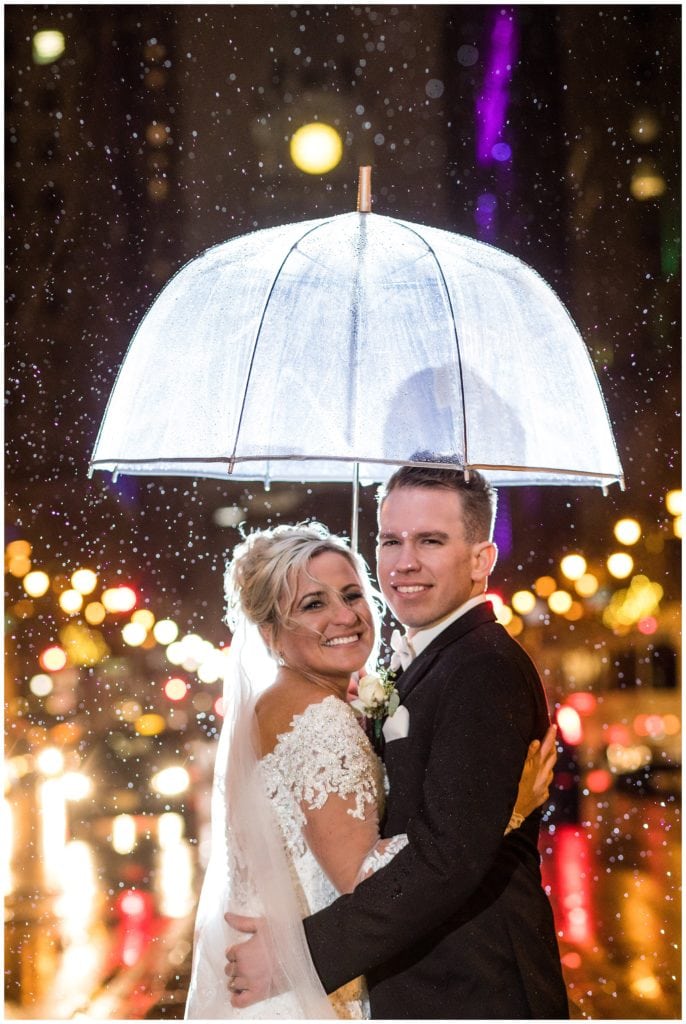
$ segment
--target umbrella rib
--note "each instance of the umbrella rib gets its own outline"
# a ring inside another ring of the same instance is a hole
[[[242,402],[235,434],[232,454],[229,459],[229,473],[231,473],[236,459],[236,452],[247,400],[248,388],[254,364],[257,347],[269,304],[278,279],[289,257],[305,237],[330,223],[333,218],[327,218],[305,231],[290,245],[275,274],[267,295],[260,318],[253,345],[244,385]]]
[[[624,476],[590,469],[581,470],[562,467],[520,466],[508,464],[482,463],[465,463],[463,468],[490,471],[505,471],[515,473],[545,473],[575,477],[592,477],[620,483],[624,480]],[[297,455],[270,456],[271,461],[278,462],[296,461],[301,462],[317,461],[346,462],[358,462],[362,464],[373,464],[401,466],[419,466],[431,468],[445,469],[445,462],[439,463],[428,461],[414,462],[410,460],[388,459],[376,456],[349,456],[327,455],[307,456]],[[161,456],[145,458],[129,458],[121,463],[127,466],[141,465],[146,466],[156,463],[174,464],[179,463],[193,463],[206,464],[229,463],[229,456],[199,456]],[[232,460],[235,463],[242,463],[266,461],[265,456],[240,456]],[[94,469],[110,466],[114,459],[94,459],[92,463]]]
[[[397,224],[420,239],[424,244],[433,258],[443,287],[450,312],[453,328],[459,375],[460,392],[462,401],[462,413],[464,456],[465,465],[469,465],[467,431],[466,404],[463,372],[455,314],[449,289],[439,260],[434,249],[423,235],[403,221],[395,220]]]

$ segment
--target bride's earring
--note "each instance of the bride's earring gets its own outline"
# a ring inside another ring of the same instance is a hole
[[[278,661],[278,665],[281,666],[285,666],[285,660],[282,654],[279,654]]]

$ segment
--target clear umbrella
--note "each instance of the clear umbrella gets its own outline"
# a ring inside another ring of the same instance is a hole
[[[139,325],[114,385],[91,460],[91,468],[119,473],[183,475],[288,481],[352,481],[385,479],[393,466],[410,463],[417,450],[455,457],[463,467],[481,470],[495,484],[579,484],[604,486],[622,479],[622,471],[601,390],[586,347],[565,307],[544,280],[516,257],[467,237],[365,211],[365,201],[357,212],[261,230],[217,245],[186,265],[165,287]]]

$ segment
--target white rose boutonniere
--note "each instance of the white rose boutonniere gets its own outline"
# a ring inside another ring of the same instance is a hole
[[[358,697],[350,702],[355,712],[367,719],[372,728],[373,739],[378,742],[381,735],[384,719],[393,715],[400,704],[400,698],[394,683],[396,673],[385,669],[380,669],[364,676],[358,682]]]

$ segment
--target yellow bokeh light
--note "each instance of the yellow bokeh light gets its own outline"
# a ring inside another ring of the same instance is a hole
[[[511,601],[512,606],[515,611],[522,615],[529,614],[534,608],[536,604],[536,597],[531,591],[525,590],[521,590],[513,594]]]
[[[83,595],[90,594],[95,589],[98,579],[97,574],[91,570],[84,568],[79,568],[71,575],[71,584],[74,589]]]
[[[84,611],[84,616],[87,622],[92,625],[98,625],[102,623],[107,615],[104,607],[101,603],[96,601],[88,604]]]
[[[614,577],[618,579],[626,579],[631,573],[634,566],[634,562],[632,556],[624,552],[615,552],[608,557],[607,562],[607,568],[609,573]]]
[[[151,630],[155,622],[155,615],[148,609],[139,609],[132,614],[130,622],[139,624],[147,631]]]
[[[541,576],[535,581],[533,589],[537,595],[542,598],[547,598],[557,589],[557,581],[552,576]]]
[[[513,617],[513,613],[512,608],[505,604],[502,604],[496,612],[496,618],[499,623],[504,626],[508,626]]]
[[[636,199],[642,201],[658,198],[664,194],[667,188],[665,179],[659,171],[646,167],[644,168],[638,167],[634,173],[631,180],[630,187],[631,195]]]
[[[137,622],[132,621],[124,626],[121,631],[124,642],[129,646],[135,647],[140,646],[144,643],[147,635],[147,631],[143,625]]]
[[[310,174],[325,174],[337,166],[343,156],[343,142],[338,132],[332,126],[319,122],[313,122],[300,128],[295,132],[290,141],[290,155],[293,162],[298,169]]]
[[[641,537],[642,531],[640,524],[637,520],[630,518],[623,518],[616,523],[614,529],[615,538],[621,543],[628,546],[636,544]]]
[[[56,30],[44,30],[35,33],[32,42],[32,54],[34,63],[41,65],[53,63],[65,52],[65,38],[63,32]]]
[[[75,614],[81,609],[83,602],[83,596],[79,591],[72,589],[63,591],[59,596],[58,601],[63,611],[68,614]]]
[[[173,621],[166,619],[156,621],[152,631],[155,639],[161,645],[166,646],[177,640],[179,632],[178,626]]]
[[[167,767],[159,771],[151,778],[150,785],[153,790],[159,794],[165,796],[172,796],[179,795],[187,790],[190,782],[190,778],[186,769],[179,765]]]
[[[127,814],[120,814],[115,817],[113,821],[112,832],[112,845],[115,852],[123,855],[131,853],[136,844],[136,823],[134,818]]]
[[[64,766],[64,758],[62,752],[58,749],[54,747],[46,747],[40,751],[36,758],[36,765],[38,769],[43,775],[52,777],[62,773]]]
[[[581,597],[591,597],[597,592],[599,585],[599,581],[595,575],[591,573],[585,573],[582,577],[574,582],[575,589]]]
[[[524,622],[519,616],[514,615],[506,628],[510,636],[515,637],[521,634],[524,628]]]
[[[31,569],[31,560],[28,556],[22,555],[14,555],[8,559],[7,569],[10,574],[17,578],[21,578],[27,575]]]
[[[665,503],[668,511],[671,515],[676,516],[683,513],[683,493],[681,489],[676,489],[668,492],[665,498]]]
[[[564,613],[566,618],[571,621],[579,621],[583,616],[584,612],[583,605],[577,601],[572,601],[571,605],[566,613]]]
[[[683,535],[683,519],[682,515],[679,515],[674,518],[673,523],[673,531],[676,538],[682,539]]]
[[[562,558],[560,565],[561,570],[564,576],[571,581],[575,581],[583,576],[588,566],[584,557],[578,554],[570,554]]]
[[[572,597],[568,592],[561,590],[557,590],[548,596],[548,604],[551,610],[557,614],[566,614],[570,609],[572,605]]]
[[[30,542],[23,540],[16,540],[9,543],[6,548],[6,555],[9,559],[18,558],[29,558],[32,550]]]
[[[135,728],[138,733],[145,736],[156,735],[164,731],[166,724],[164,718],[160,715],[152,713],[141,715],[135,722]]]
[[[43,596],[48,590],[50,586],[50,578],[45,572],[38,570],[34,570],[26,575],[22,581],[22,585],[26,593],[31,597],[37,598]]]
[[[65,773],[63,777],[63,783],[65,798],[71,801],[77,802],[87,798],[93,792],[94,784],[91,777],[81,772],[73,771]]]

